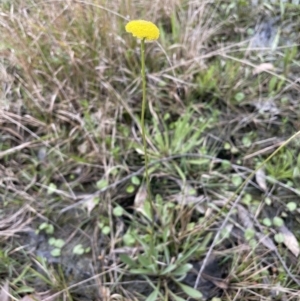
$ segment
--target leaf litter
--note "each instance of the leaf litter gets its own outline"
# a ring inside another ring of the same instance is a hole
[[[257,183],[262,190],[266,192],[267,190],[266,175],[264,169],[265,168],[261,168],[259,169],[258,169],[255,175],[255,178]]]
[[[284,239],[284,243],[287,248],[297,257],[299,256],[300,251],[299,244],[294,234],[284,225],[280,227],[279,228],[279,232],[283,235]]]

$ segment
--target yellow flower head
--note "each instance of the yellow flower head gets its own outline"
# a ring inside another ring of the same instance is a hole
[[[125,27],[126,31],[130,33],[135,37],[136,37],[140,39],[144,39],[149,41],[153,40],[157,40],[159,37],[159,30],[157,26],[153,23],[148,21],[142,20],[135,20],[128,22]]]

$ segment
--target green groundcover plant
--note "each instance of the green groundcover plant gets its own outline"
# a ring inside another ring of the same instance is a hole
[[[156,204],[151,196],[151,190],[149,176],[149,157],[147,147],[147,143],[145,127],[146,93],[145,43],[147,41],[154,41],[159,38],[160,32],[157,26],[151,22],[143,20],[134,20],[127,23],[125,27],[126,31],[130,33],[135,37],[141,40],[141,65],[142,87],[141,132],[143,142],[143,146],[145,167],[145,176],[148,194],[148,199],[151,210],[152,229],[150,243],[150,248],[147,248],[147,244],[141,241],[139,242],[145,247],[145,251],[144,255],[140,255],[137,262],[125,255],[121,256],[122,261],[128,265],[133,274],[142,274],[150,281],[149,276],[158,276],[167,274],[171,274],[175,271],[182,271],[176,276],[181,275],[177,282],[175,276],[174,280],[182,287],[180,281],[189,269],[188,258],[184,261],[176,262],[163,269],[157,266],[156,262],[159,256],[157,251],[155,248],[155,237],[154,216],[157,209]],[[256,173],[260,169],[276,155],[282,149],[290,143],[300,132],[297,132],[288,139],[276,150],[259,165],[239,186],[233,195],[227,201],[223,208],[216,216],[212,218],[211,224],[221,215],[227,206],[242,190]],[[197,298],[201,298],[201,293],[194,289],[187,287],[183,290],[191,297]],[[159,285],[155,287],[153,286],[154,290],[147,300],[155,300],[159,293]],[[212,252],[214,244],[210,247],[208,253]]]

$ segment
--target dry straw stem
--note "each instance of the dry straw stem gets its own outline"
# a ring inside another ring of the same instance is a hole
[[[4,218],[0,221],[0,237],[6,239],[19,233],[25,232],[29,231],[29,227],[28,225],[32,222],[33,218],[29,216],[31,211],[30,206],[26,205],[25,206],[21,208],[17,211],[11,215]]]

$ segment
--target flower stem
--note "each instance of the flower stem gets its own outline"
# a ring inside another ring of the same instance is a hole
[[[148,200],[150,204],[151,212],[152,227],[152,231],[154,231],[154,209],[151,196],[150,183],[148,170],[149,162],[147,147],[145,128],[145,120],[146,98],[146,81],[145,62],[145,39],[141,39],[141,63],[142,85],[142,102],[141,123],[142,135],[144,151],[145,162],[145,166],[146,184],[147,188]]]

